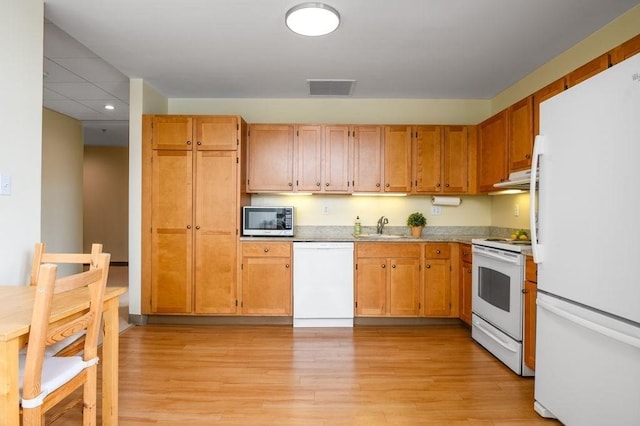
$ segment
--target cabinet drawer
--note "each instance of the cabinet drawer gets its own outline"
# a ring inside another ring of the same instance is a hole
[[[473,259],[471,245],[467,244],[461,244],[460,251],[460,257],[462,262],[468,263],[472,263],[472,257]]]
[[[242,255],[246,257],[291,257],[291,243],[285,242],[251,242],[251,243],[242,243]]]
[[[425,258],[439,259],[446,259],[450,258],[450,247],[448,243],[425,243]]]
[[[374,257],[397,258],[420,258],[420,244],[406,243],[356,243],[356,257]]]
[[[536,282],[537,282],[537,266],[533,260],[533,256],[527,256],[526,259],[525,273],[526,279],[527,281]]]

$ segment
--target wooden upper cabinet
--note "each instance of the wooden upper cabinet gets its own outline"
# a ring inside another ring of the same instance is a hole
[[[442,193],[466,193],[468,190],[468,184],[469,178],[468,174],[469,154],[469,134],[467,126],[444,126],[444,133],[442,155]]]
[[[627,41],[619,46],[615,48],[611,51],[611,63],[614,65],[630,57],[640,53],[640,33],[638,35]]]
[[[320,192],[322,187],[322,155],[323,133],[322,125],[298,125],[296,130],[294,158],[296,159],[296,168],[295,191]]]
[[[481,192],[489,192],[494,190],[494,184],[508,179],[508,150],[507,146],[508,128],[508,110],[506,109],[482,122],[479,126],[478,172],[478,190]]]
[[[249,128],[249,134],[247,146],[247,192],[274,191],[282,192],[293,191],[294,187],[293,177],[294,125],[251,124]]]
[[[442,130],[441,126],[415,126],[413,133],[413,150],[414,154],[413,169],[414,185],[413,189],[415,193],[436,193],[441,191],[442,183],[442,166],[441,162],[442,152]]]
[[[229,150],[233,151],[237,150],[239,145],[238,134],[239,125],[237,116],[211,116],[209,117],[197,117],[194,119],[195,129],[195,146],[197,150],[214,150],[218,151],[225,150]]]
[[[357,192],[382,192],[383,136],[381,126],[354,126],[354,167],[353,190]]]
[[[533,146],[533,96],[530,96],[512,105],[509,109],[509,172],[529,169],[531,166]]]
[[[350,192],[351,188],[350,169],[351,147],[350,130],[349,126],[343,125],[328,125],[324,127],[323,179],[322,192],[345,193]]]
[[[540,134],[540,104],[544,101],[562,92],[566,89],[565,77],[559,79],[537,91],[533,95],[533,130],[534,136]]]
[[[573,71],[566,76],[566,81],[567,87],[571,87],[607,69],[611,66],[611,59],[609,53],[605,53]]]
[[[169,115],[165,116],[153,116],[152,121],[152,149],[177,150],[192,150],[194,141],[193,132],[193,118],[185,116],[174,116]]]
[[[412,131],[411,126],[385,126],[384,131],[384,189],[385,192],[410,192],[411,188],[411,176],[412,170],[411,166],[412,140],[411,135]]]

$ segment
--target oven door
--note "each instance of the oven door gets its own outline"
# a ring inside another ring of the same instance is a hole
[[[472,287],[473,294],[472,303],[472,312],[518,341],[522,341],[523,299],[522,293],[524,277],[524,256],[521,254],[498,249],[475,245],[472,247],[473,256]]]

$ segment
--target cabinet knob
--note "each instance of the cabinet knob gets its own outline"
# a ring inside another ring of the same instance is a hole
[[[316,186],[319,187],[321,186],[321,183],[320,182],[316,182]]]
[[[469,268],[467,268],[466,271],[468,273],[472,273],[472,270]]]
[[[436,183],[435,187],[439,188],[441,185],[439,182],[437,183]]]
[[[396,266],[395,264],[391,266],[393,267],[391,268],[394,268],[395,270]]]
[[[447,187],[451,186],[447,183],[446,185],[445,183],[445,187],[449,188]]]
[[[528,290],[527,289],[523,289],[520,291],[524,294],[528,293]]]
[[[441,254],[441,250],[437,249],[439,250],[436,250],[436,254],[439,254],[437,255]]]
[[[291,183],[290,181],[288,184],[289,187],[292,187],[293,185],[292,181]]]
[[[189,141],[186,141],[186,144],[190,146],[191,145],[191,141],[187,140]]]
[[[383,264],[381,266],[383,269],[387,267],[385,266],[387,265]]]
[[[264,248],[264,253],[267,253],[269,250],[269,248]]]
[[[526,159],[530,159],[531,157],[531,155],[530,154],[526,154],[525,157]]]
[[[377,183],[376,186],[377,187],[379,188],[381,185],[380,183]]]
[[[426,264],[425,267],[426,269],[430,269],[431,267],[431,265],[430,264]]]
[[[197,145],[200,146],[202,145],[201,141],[197,141]]]
[[[286,263],[285,268],[289,268],[290,266],[291,265],[287,264]]]
[[[191,229],[191,225],[187,225],[186,227],[189,231]]]
[[[324,184],[326,185],[324,186],[329,187],[330,185],[330,183],[328,182]]]
[[[385,185],[388,189],[390,186],[390,184],[388,183]]]
[[[200,229],[200,226],[198,225],[196,225],[195,229],[198,230]]]

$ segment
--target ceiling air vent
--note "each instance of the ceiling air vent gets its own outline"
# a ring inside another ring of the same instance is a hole
[[[352,96],[356,80],[340,80],[318,79],[309,79],[307,81],[309,85],[309,94],[312,96]]]

